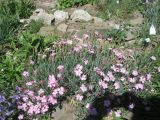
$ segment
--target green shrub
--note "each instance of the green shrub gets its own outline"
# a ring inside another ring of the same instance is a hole
[[[111,44],[106,44],[105,43],[103,47],[99,47],[98,41],[91,41],[94,43],[88,45],[84,44],[81,45],[73,44],[69,41],[64,40],[54,44],[52,48],[47,52],[39,55],[37,63],[33,66],[29,66],[26,68],[30,75],[29,80],[34,80],[38,83],[43,80],[43,84],[38,87],[42,88],[45,91],[47,91],[48,77],[51,73],[55,76],[56,80],[58,80],[64,87],[66,91],[66,98],[70,98],[73,102],[78,108],[78,119],[81,120],[85,119],[86,115],[90,115],[85,106],[89,103],[95,102],[95,98],[103,96],[108,95],[107,93],[111,93],[118,96],[123,94],[129,91],[131,91],[136,94],[136,95],[147,91],[150,93],[152,88],[152,81],[155,81],[151,76],[151,79],[149,75],[153,73],[154,66],[151,65],[156,61],[149,59],[154,54],[147,52],[138,53],[138,51],[134,51],[130,49],[124,48],[112,48]],[[64,66],[64,72],[58,75],[57,68],[60,65]],[[96,102],[94,107],[96,106],[98,111],[104,111],[98,106],[103,103]],[[135,87],[139,82],[143,87],[139,89]],[[83,96],[83,100],[77,100],[77,95]],[[120,69],[125,72],[115,72]],[[139,72],[134,76],[133,71]],[[133,77],[135,81],[131,81]],[[101,82],[105,82],[102,86]],[[115,79],[111,77],[114,75]],[[118,89],[116,87],[118,83]],[[104,85],[107,83],[107,86]],[[98,119],[98,117],[95,118]]]
[[[18,43],[16,42],[12,42],[10,48],[12,49],[5,54],[6,55],[0,56],[0,90],[7,91],[12,90],[16,87],[15,86],[19,85],[21,78],[21,73],[23,69],[24,71],[25,66],[27,66],[30,62],[28,61],[33,60],[35,60],[35,63],[39,52],[43,52],[47,45],[49,46],[49,42],[50,43],[56,40],[57,40],[57,36],[46,37],[42,37],[38,35],[29,34],[31,33],[24,31],[26,32],[21,33],[19,37],[18,35]],[[31,57],[33,59],[28,59]]]
[[[58,7],[62,9],[74,6],[78,6],[83,5],[88,3],[92,3],[96,0],[58,0]]]

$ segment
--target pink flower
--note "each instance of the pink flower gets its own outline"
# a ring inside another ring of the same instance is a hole
[[[129,109],[133,110],[132,109],[134,108],[134,104],[132,102],[129,106]]]
[[[84,40],[86,40],[90,38],[90,36],[88,34],[84,34],[83,36]]]
[[[114,65],[112,65],[111,68],[114,72],[120,72],[120,69]]]
[[[62,79],[62,74],[60,73],[61,74],[57,74],[57,78],[58,80],[62,80],[63,78]]]
[[[111,81],[115,81],[115,76],[114,78],[112,71],[111,73],[109,70],[107,74]]]
[[[146,80],[146,77],[145,76],[141,76],[139,82],[140,80],[143,84]]]
[[[144,85],[140,83],[136,84],[135,83],[135,87],[138,91],[138,89],[143,90],[144,89]]]
[[[74,46],[73,51],[78,52],[80,52],[82,49],[82,45],[81,47],[80,45],[75,47]]]
[[[27,102],[29,98],[27,97],[29,96],[23,96],[22,98],[24,102]]]
[[[27,90],[24,92],[30,96],[34,96],[34,92],[30,90]]]
[[[60,73],[63,73],[64,69],[64,66],[63,65],[59,65],[57,68]]]
[[[53,96],[49,96],[48,101],[50,103],[53,105],[57,104],[57,98],[56,100]]]
[[[47,104],[44,104],[41,109],[41,113],[43,113],[47,112],[49,108]]]
[[[60,95],[62,95],[66,92],[65,91],[64,87],[60,87],[59,89],[58,87],[58,91]]]
[[[152,75],[151,74],[147,74],[147,80],[151,80]]]
[[[23,71],[22,75],[24,75],[22,76],[26,78],[29,77],[29,72],[27,71]]]
[[[94,54],[95,53],[94,49],[90,48],[88,50],[89,53]]]
[[[93,90],[93,85],[89,85],[89,90]]]
[[[20,114],[18,117],[19,120],[22,120],[24,116],[23,114]]]
[[[114,85],[116,90],[120,88],[120,86],[119,82],[115,82]]]
[[[52,93],[53,96],[56,97],[58,96],[58,90],[56,89],[54,89]]]
[[[126,69],[127,68],[121,68],[120,71],[121,73],[126,74],[128,73]]]
[[[82,91],[82,92],[86,92],[87,90],[87,88],[83,83],[80,88]]]
[[[73,43],[73,41],[72,40],[68,40],[66,41],[68,45],[72,45]]]
[[[103,80],[99,81],[99,86],[103,89],[104,89],[108,88],[108,84],[106,83],[104,82],[106,81],[101,81]]]
[[[98,67],[94,67],[94,71],[95,71],[97,75],[102,76],[104,77],[105,75],[103,71],[99,68]]]
[[[151,58],[151,60],[155,61],[156,59],[156,57],[154,56],[149,57]]]
[[[97,31],[95,31],[94,34],[95,36],[99,36],[100,33]]]
[[[31,105],[28,110],[27,112],[29,115],[33,115],[34,113],[34,107],[35,106]]]
[[[83,61],[86,66],[88,64],[88,60],[85,60]]]
[[[83,97],[82,95],[78,94],[76,96],[76,100],[81,101],[82,101]]]
[[[129,78],[129,82],[134,83],[136,82],[136,79],[134,78]]]
[[[42,89],[41,89],[38,91],[38,95],[40,95],[44,94],[44,90]]]
[[[137,76],[138,75],[138,71],[137,70],[133,70],[132,75]]]
[[[78,63],[74,69],[74,71],[75,75],[80,77],[81,76],[83,72],[82,73],[83,66],[79,64]]]
[[[80,76],[80,78],[83,82],[84,81],[88,78],[85,77],[87,76],[83,74],[84,75]]]
[[[21,110],[22,109],[23,111],[27,111],[28,107],[26,103],[23,103],[22,106],[19,106]]]
[[[41,111],[40,112],[41,108],[41,105],[37,104],[38,105],[34,105],[34,112],[35,114],[39,114]]]
[[[29,81],[31,82],[27,82],[26,85],[28,86],[32,86],[34,82],[35,81]]]
[[[53,88],[57,86],[57,84],[58,84],[56,79],[54,75],[49,75],[48,87],[52,88],[53,86]]]
[[[43,103],[47,103],[47,98],[48,97],[44,96],[42,97],[41,98],[41,102]]]
[[[106,75],[103,80],[109,82],[110,80],[110,78]]]
[[[116,117],[120,117],[121,115],[121,110],[118,110],[114,112]]]

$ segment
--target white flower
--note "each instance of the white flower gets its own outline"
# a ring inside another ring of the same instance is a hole
[[[155,25],[151,25],[150,30],[150,35],[156,35],[156,30],[154,26]]]
[[[119,0],[117,0],[116,3],[119,4]]]
[[[146,38],[145,41],[147,43],[151,42],[150,41],[150,38]]]

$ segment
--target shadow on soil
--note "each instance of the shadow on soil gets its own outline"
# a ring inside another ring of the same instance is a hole
[[[133,114],[128,118],[124,118],[124,120],[160,120],[160,96],[154,96],[143,98],[138,97],[132,93],[131,92],[127,92],[120,96],[115,96],[117,95],[110,94],[110,96],[107,94],[103,96],[99,97],[96,98],[92,105],[97,109],[98,115],[96,116],[87,116],[85,120],[103,120],[104,116],[106,116],[110,107],[112,110],[116,110],[118,108],[123,108],[127,110],[132,111]],[[108,110],[105,106],[104,108],[104,100],[108,100],[107,99],[111,101],[111,103],[109,107],[108,106]],[[132,110],[128,107],[130,103],[134,103],[134,108]]]

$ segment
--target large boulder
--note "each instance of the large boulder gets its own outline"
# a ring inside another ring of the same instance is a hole
[[[50,25],[51,25],[53,20],[54,20],[54,15],[53,14],[49,14],[44,10],[42,9],[38,9],[34,11],[32,16],[30,17],[29,21],[33,20],[38,21],[36,20],[41,20],[45,23],[43,24]]]
[[[69,16],[68,12],[60,11],[62,10],[58,10],[54,12],[55,24],[56,24],[66,21],[68,18],[69,20]]]
[[[83,21],[87,22],[92,20],[93,18],[88,12],[81,9],[77,9],[79,10],[76,10],[72,13],[71,18],[73,21]]]

